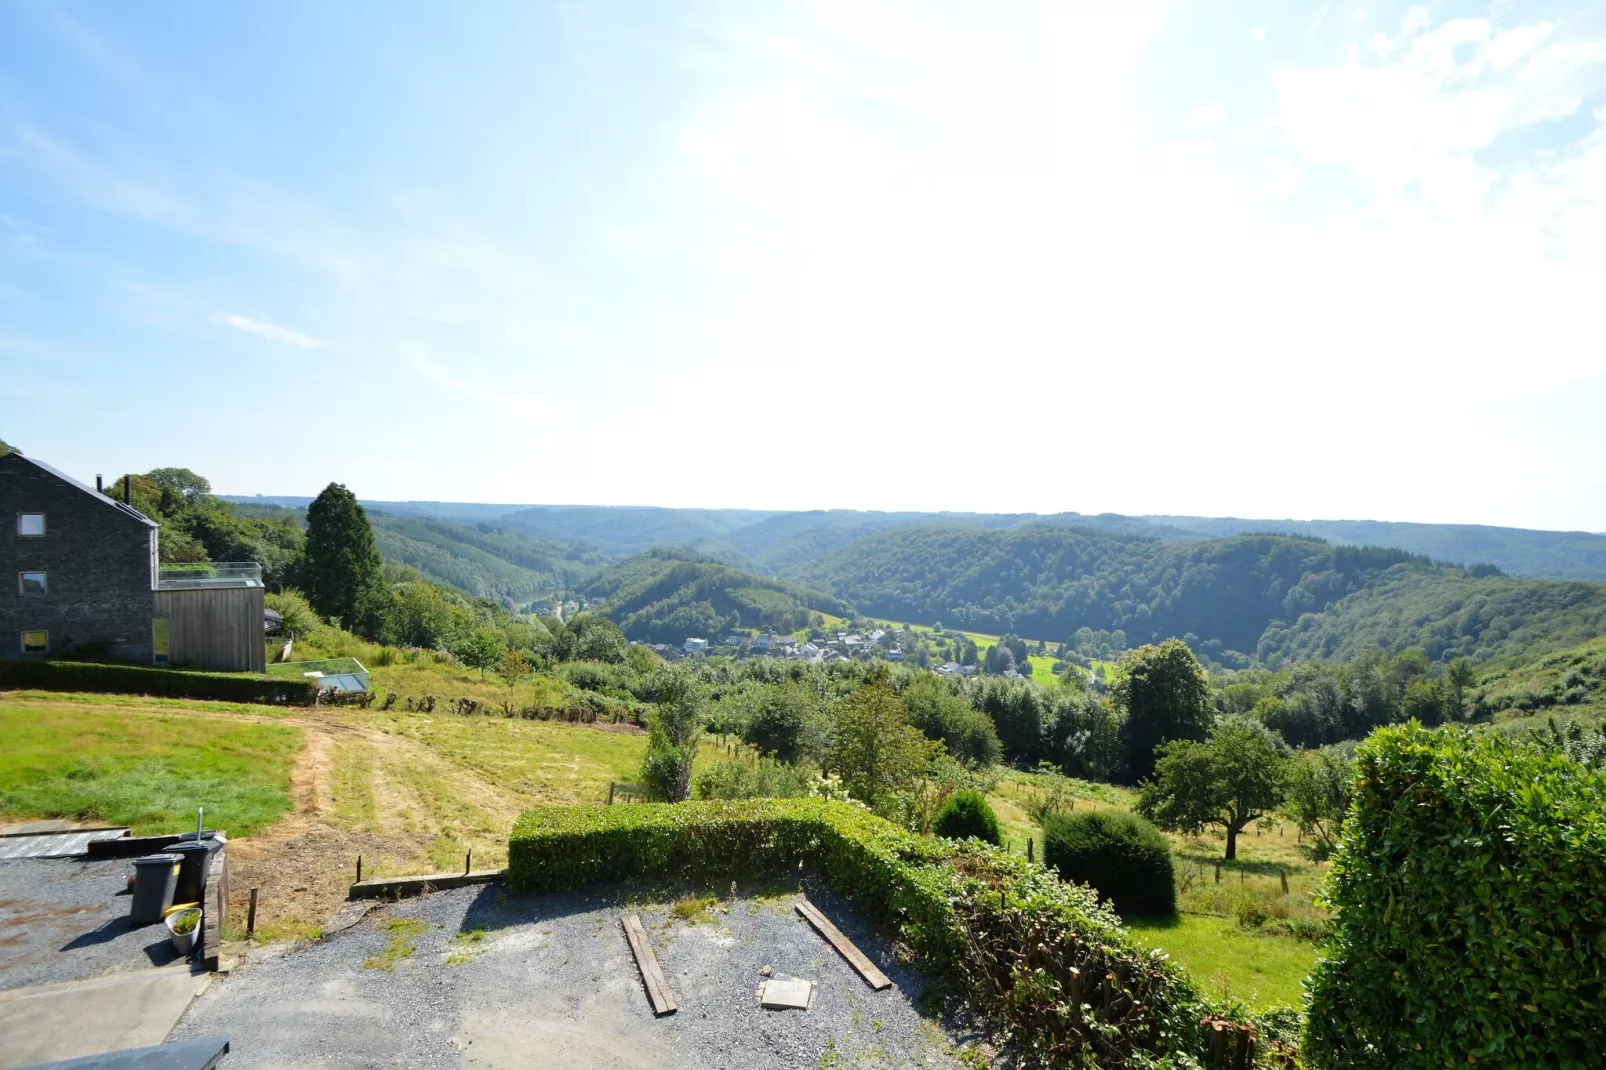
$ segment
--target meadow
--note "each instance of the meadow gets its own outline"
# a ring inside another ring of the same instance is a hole
[[[504,865],[508,831],[519,812],[534,804],[606,803],[610,784],[636,781],[647,740],[634,726],[583,725],[437,712],[329,707],[298,709],[116,696],[17,692],[0,695],[0,730],[10,745],[0,756],[0,818],[54,817],[131,826],[137,835],[188,828],[197,806],[206,806],[207,824],[230,832],[239,912],[250,887],[263,892],[259,936],[312,936],[343,898],[360,854],[366,876],[461,870],[471,852],[475,869]],[[1325,869],[1300,853],[1293,830],[1267,827],[1243,835],[1238,860],[1215,869],[1223,849],[1220,835],[1172,836],[1183,914],[1173,919],[1128,919],[1139,938],[1167,952],[1207,983],[1257,1006],[1295,1002],[1312,963],[1323,914],[1311,901]],[[1054,783],[1043,775],[1002,770],[990,795],[1009,851],[1024,855],[1029,838],[1040,860],[1041,833],[1026,807]],[[497,699],[507,688],[474,672],[414,662],[374,667],[375,687],[452,696],[459,692]],[[1068,781],[1076,809],[1131,809],[1133,793],[1112,785]],[[708,737],[698,760],[699,768],[727,754],[718,737]],[[521,702],[536,688],[560,686],[549,680],[520,685]],[[409,687],[411,674],[425,674],[424,687]]]
[[[1123,918],[1141,940],[1166,952],[1214,990],[1240,998],[1253,1008],[1299,1004],[1302,982],[1313,966],[1327,914],[1316,901],[1326,874],[1327,864],[1314,862],[1302,851],[1296,829],[1270,822],[1251,826],[1239,839],[1237,860],[1224,862],[1225,835],[1210,829],[1199,837],[1167,832],[1177,873],[1179,915],[1174,918]],[[1041,860],[1042,832],[1026,810],[1030,802],[1050,792],[1055,781],[1039,774],[1009,771],[1002,774],[988,798],[998,816],[1007,849],[1024,855],[1030,838],[1035,856]],[[1072,810],[1132,810],[1134,792],[1112,785],[1068,779]]]

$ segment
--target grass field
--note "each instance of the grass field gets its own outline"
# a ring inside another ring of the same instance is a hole
[[[1304,856],[1293,829],[1253,826],[1239,837],[1237,860],[1223,863],[1224,835],[1211,830],[1199,838],[1169,833],[1178,879],[1179,917],[1174,919],[1127,919],[1150,945],[1164,950],[1217,992],[1225,988],[1254,1007],[1298,1003],[1302,981],[1315,962],[1316,943],[1294,931],[1315,932],[1327,916],[1313,901],[1324,880],[1327,867]],[[1036,857],[1041,861],[1042,833],[1025,808],[1034,795],[1046,791],[1050,781],[1039,775],[1012,771],[1004,774],[990,796],[1008,850],[1023,855],[1030,837]],[[1075,810],[1131,810],[1135,794],[1117,786],[1071,780]]]
[[[367,876],[460,870],[470,850],[475,868],[503,866],[511,822],[530,804],[604,803],[611,783],[637,780],[646,734],[628,726],[589,726],[482,716],[319,707],[311,710],[129,697],[18,692],[0,696],[0,816],[13,819],[59,817],[132,826],[137,834],[188,828],[197,805],[207,807],[207,825],[228,830],[240,909],[251,887],[263,892],[258,932],[267,937],[312,935],[343,898],[359,854]],[[1163,922],[1133,920],[1144,939],[1177,958],[1203,981],[1259,1005],[1293,1002],[1314,958],[1314,944],[1287,934],[1290,924],[1321,921],[1311,899],[1324,871],[1299,853],[1292,831],[1259,830],[1240,838],[1240,859],[1215,870],[1222,838],[1170,836],[1179,872],[1181,918]],[[1049,783],[1037,774],[1006,772],[991,795],[1009,850],[1024,854],[1029,837],[1041,859],[1041,833],[1025,807]],[[1110,785],[1072,782],[1076,809],[1129,809],[1132,793]],[[699,766],[725,755],[717,739],[707,741]],[[1247,912],[1258,924],[1240,924]]]
[[[130,826],[135,836],[193,827],[196,807],[205,806],[208,825],[250,835],[290,810],[290,766],[303,738],[297,727],[238,718],[237,709],[262,710],[223,703],[172,703],[155,713],[138,713],[145,700],[15,693],[0,702],[0,815],[10,818],[55,818]]]
[[[1253,1010],[1274,1006],[1299,1006],[1302,998],[1302,982],[1316,963],[1316,944],[1283,936],[1244,931],[1230,918],[1184,914],[1172,919],[1126,919],[1126,923],[1143,942],[1166,952],[1212,993],[1240,998]]]

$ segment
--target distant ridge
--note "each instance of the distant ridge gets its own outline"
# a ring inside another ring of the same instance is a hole
[[[363,500],[364,507],[398,517],[437,519],[470,524],[488,522],[541,539],[575,545],[618,558],[658,546],[677,546],[751,570],[778,575],[855,541],[891,530],[935,526],[990,530],[1040,524],[1179,541],[1247,534],[1289,534],[1320,538],[1336,544],[1397,549],[1458,565],[1490,565],[1517,577],[1606,582],[1606,533],[1552,531],[1464,524],[1437,524],[1359,520],[1296,520],[1168,515],[1128,516],[1110,513],[1006,514],[855,511],[851,510],[791,511],[731,509],[678,509],[665,507],[516,504]],[[237,503],[304,508],[312,499],[298,496],[223,496]]]

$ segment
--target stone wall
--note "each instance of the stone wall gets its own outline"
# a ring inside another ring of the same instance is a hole
[[[149,662],[152,652],[153,566],[156,528],[139,517],[14,453],[0,458],[0,657],[21,657],[23,631],[48,631],[50,656],[66,654],[77,648],[100,647],[114,657]],[[42,598],[20,594],[19,572],[38,570],[47,572],[47,592]],[[19,536],[18,515],[24,513],[45,513],[45,534],[41,537]]]

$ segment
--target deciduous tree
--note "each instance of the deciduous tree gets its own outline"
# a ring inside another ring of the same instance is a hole
[[[1160,644],[1142,647],[1122,657],[1118,679],[1112,688],[1113,701],[1126,717],[1122,729],[1130,775],[1140,780],[1155,769],[1155,748],[1174,740],[1204,740],[1213,722],[1208,676],[1183,640],[1172,638]]]
[[[1248,824],[1275,811],[1284,801],[1288,759],[1285,747],[1271,730],[1243,716],[1226,717],[1205,742],[1177,740],[1161,745],[1153,779],[1141,785],[1137,811],[1161,827],[1196,835],[1207,826],[1220,826],[1226,833],[1225,860],[1235,860],[1237,836]]]

